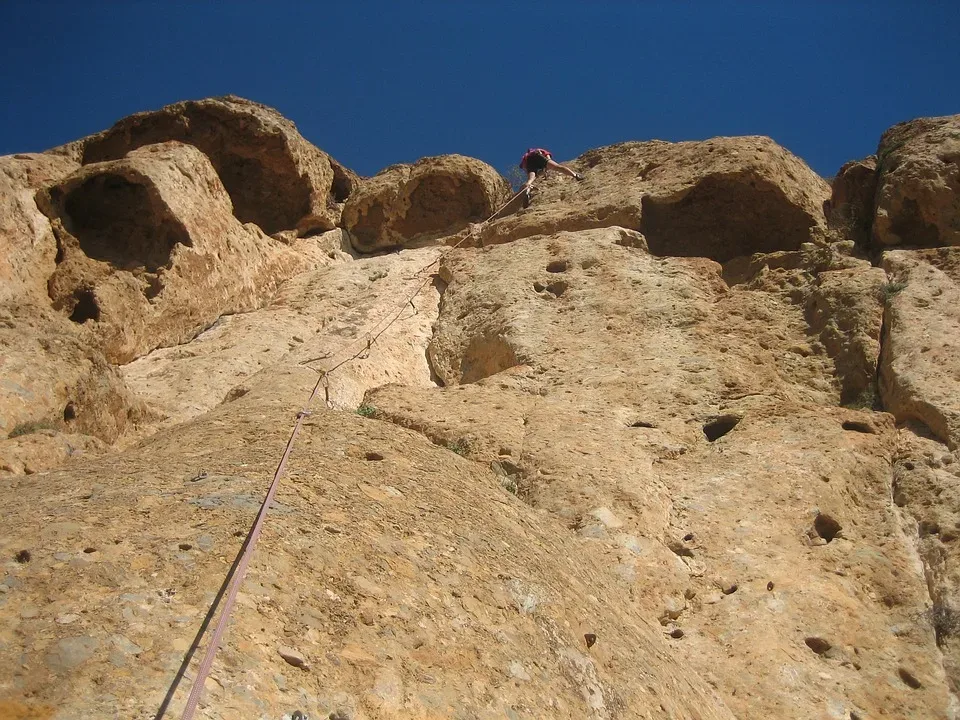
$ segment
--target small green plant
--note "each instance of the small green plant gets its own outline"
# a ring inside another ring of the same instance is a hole
[[[446,448],[461,456],[465,456],[469,450],[469,445],[467,441],[461,438],[455,441],[446,443]]]
[[[845,408],[860,410],[877,410],[881,408],[876,383],[874,382],[867,387],[853,400],[844,404]]]
[[[888,303],[892,298],[906,288],[907,284],[904,282],[887,282],[878,289],[878,296],[882,303]]]
[[[356,413],[361,416],[369,418],[375,416],[377,412],[377,408],[375,406],[363,403],[356,409]]]
[[[517,497],[519,490],[514,476],[504,476],[500,478],[501,485],[506,491]]]
[[[933,606],[924,613],[928,621],[933,628],[935,632],[936,641],[938,646],[942,646],[948,639],[956,635],[960,627],[960,613],[953,609],[947,604],[939,602],[934,602]]]

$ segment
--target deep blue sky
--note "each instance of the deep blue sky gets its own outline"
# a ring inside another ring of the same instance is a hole
[[[874,152],[880,133],[894,123],[920,116],[960,113],[960,6],[956,1],[702,2],[674,0],[659,2],[544,1],[328,2],[141,2],[0,0],[0,25],[5,31],[0,50],[0,154],[37,151],[104,129],[122,116],[179,100],[234,93],[271,105],[293,120],[307,138],[362,175],[427,155],[457,152],[478,157],[507,172],[530,145],[549,147],[559,159],[569,159],[590,148],[625,140],[686,140],[721,135],[766,134],[793,151],[827,177],[845,161]]]

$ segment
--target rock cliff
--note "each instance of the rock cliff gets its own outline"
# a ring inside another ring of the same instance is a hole
[[[462,155],[429,158],[361,179],[300,136],[293,124],[268,107],[231,97],[180,103],[122,120],[109,130],[49,152],[0,158],[0,475],[7,507],[0,542],[0,718],[179,717],[210,634],[205,629],[301,410],[308,409],[204,692],[200,718],[425,718],[957,718],[960,713],[960,577],[953,565],[960,528],[960,265],[956,149],[960,117],[913,120],[883,134],[876,157],[845,165],[830,185],[768,138],[720,138],[692,143],[629,142],[589,151],[569,163],[585,180],[545,176],[525,208],[493,167]]]

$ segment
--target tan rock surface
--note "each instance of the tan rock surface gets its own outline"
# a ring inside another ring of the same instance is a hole
[[[60,156],[37,154],[20,154],[0,157],[0,303],[28,298],[35,302],[46,303],[46,279],[54,269],[57,246],[48,218],[38,209],[34,198],[37,190],[59,180],[76,169],[78,164]]]
[[[871,408],[875,390],[883,316],[883,289],[887,282],[886,273],[880,268],[874,268],[864,261],[859,267],[821,272],[814,282],[808,303],[808,318],[812,329],[816,332],[828,353],[834,360],[836,374],[841,384],[841,402],[845,404],[857,402]]]
[[[411,432],[349,414],[320,410],[307,420],[208,688],[203,717],[278,717],[299,708],[313,718],[336,713],[358,720],[381,717],[642,717],[655,713],[707,719],[733,717],[710,687],[673,656],[658,627],[630,614],[596,555],[554,523],[503,491],[492,474]],[[149,717],[156,712],[253,512],[296,413],[316,375],[305,368],[277,368],[256,391],[129,453],[75,469],[7,483],[10,516],[48,518],[45,523],[28,522],[0,541],[5,564],[2,664],[6,669],[7,701],[57,709],[49,717]],[[310,669],[293,667],[280,648],[292,650]],[[182,689],[170,708],[177,715],[186,694]],[[585,635],[597,638],[588,649]]]
[[[108,443],[116,442],[136,423],[144,419],[145,411],[141,403],[128,389],[117,371],[93,345],[93,339],[85,327],[78,328],[53,310],[30,305],[18,306],[0,305],[0,434],[7,435],[23,424],[37,423],[69,432],[95,436]],[[34,467],[49,466],[49,461],[32,463]]]
[[[48,283],[53,305],[76,323],[90,323],[108,359],[124,363],[156,347],[184,342],[222,314],[253,309],[263,303],[282,280],[311,266],[308,259],[262,233],[254,224],[241,225],[232,214],[230,199],[206,157],[192,146],[173,142],[139,148],[120,160],[88,165],[49,189],[46,204],[59,233],[60,260]]]
[[[944,664],[951,691],[956,694],[960,688],[960,579],[957,538],[960,534],[960,457],[957,450],[950,451],[940,442],[925,433],[923,427],[909,424],[900,430],[894,468],[894,502],[903,509],[919,554],[923,562],[926,579],[932,603],[924,616],[935,632],[936,641],[944,656]]]
[[[349,231],[354,248],[363,252],[420,244],[451,235],[473,223],[483,221],[500,208],[512,193],[506,180],[487,164],[475,159],[458,155],[447,155],[422,159],[413,164],[394,165],[365,180],[346,202],[343,212],[343,226]]]
[[[35,426],[26,425],[24,434],[0,440],[0,475],[28,475],[62,466],[81,457],[94,457],[107,451],[108,447],[103,441],[89,435],[59,432],[51,427]]]
[[[126,382],[169,426],[188,420],[248,391],[258,380],[253,375],[279,362],[305,363],[318,370],[329,369],[356,352],[363,351],[363,357],[347,365],[330,377],[324,397],[332,408],[356,410],[368,389],[392,382],[414,387],[434,385],[424,349],[431,335],[431,326],[437,316],[439,292],[431,281],[413,298],[413,307],[404,301],[430,277],[430,272],[415,274],[437,257],[438,249],[429,247],[358,262],[339,263],[301,274],[285,284],[262,310],[223,317],[187,345],[158,350],[120,368]],[[366,352],[366,341],[386,329]],[[397,317],[397,322],[388,328],[383,320]]]
[[[617,231],[592,231],[537,238],[480,253],[459,252],[444,264],[445,292],[431,354],[437,374],[453,386],[436,390],[385,388],[367,395],[380,417],[410,427],[495,469],[505,486],[600,547],[623,584],[623,601],[673,634],[677,653],[717,687],[736,716],[805,717],[853,712],[869,718],[895,706],[903,716],[946,717],[948,700],[933,634],[922,618],[927,597],[922,574],[890,500],[895,439],[889,417],[831,408],[837,387],[827,382],[829,357],[799,350],[808,340],[803,306],[774,290],[726,289],[715,264],[699,259],[659,259],[619,245]],[[911,676],[927,676],[931,692],[924,697],[901,679],[901,667]],[[561,293],[545,288],[558,277],[565,283]]]
[[[892,281],[886,288],[887,301],[886,334],[881,362],[880,384],[884,406],[902,422],[911,420],[923,423],[934,437],[954,449],[960,447],[960,316],[960,250],[951,247],[928,251],[888,251],[883,258],[883,265]]]
[[[328,230],[336,226],[341,205],[350,194],[358,180],[357,176],[303,138],[293,123],[271,108],[239,97],[229,96],[176,103],[157,110],[135,114],[121,120],[110,129],[84,140],[83,159],[84,164],[119,159],[130,151],[143,146],[174,140],[194,145],[209,157],[232,201],[237,218],[243,223],[254,222],[269,234],[285,229]]]
[[[880,246],[910,245],[922,247],[960,245],[960,115],[933,118],[922,118],[893,126],[882,135],[878,151],[878,181],[875,218],[873,224],[873,240]]]
[[[700,142],[669,143],[660,141],[622,143],[589,151],[568,165],[586,176],[580,183],[563,176],[547,176],[537,183],[538,192],[530,206],[487,226],[482,235],[483,244],[496,244],[534,235],[618,225],[642,232],[655,255],[706,256],[722,262],[741,255],[778,250],[793,250],[820,234],[824,225],[823,204],[830,194],[826,183],[799,159],[766,137],[717,138]]]
[[[339,229],[323,234],[239,224],[220,177],[262,181],[261,165],[288,167],[289,138],[254,110],[246,130],[230,124],[248,112],[243,102],[217,99],[120,123],[113,149],[196,119],[196,137],[216,137],[208,118],[231,112],[221,138],[256,138],[255,163],[210,162],[197,148],[173,143],[141,147],[123,159],[87,166],[39,196],[61,244],[57,269],[40,253],[13,298],[0,306],[0,448],[5,530],[0,541],[0,717],[154,717],[180,669],[190,681],[198,661],[190,646],[248,529],[309,389],[321,379],[204,695],[200,717],[415,718],[932,718],[960,717],[960,606],[954,547],[960,532],[955,350],[960,269],[956,248],[887,251],[876,268],[825,201],[828,188],[800,161],[765,138],[720,138],[699,143],[628,143],[588,152],[574,163],[587,179],[545,178],[531,204],[481,226],[451,187],[459,167],[480,167],[474,181],[491,204],[501,179],[476,160],[441,158],[389,169],[360,191],[373,242],[438,246],[359,257]],[[869,169],[848,167],[832,190],[849,205],[866,203]],[[51,150],[52,163],[68,163],[90,140]],[[164,717],[177,716],[188,692],[175,692]],[[101,318],[83,320],[83,286]],[[247,153],[213,140],[205,152]],[[468,237],[482,247],[444,248]]]

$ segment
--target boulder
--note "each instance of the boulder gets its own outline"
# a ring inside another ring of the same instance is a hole
[[[80,165],[66,157],[43,154],[19,154],[0,158],[0,303],[14,299],[22,300],[29,298],[34,302],[47,303],[46,280],[54,270],[57,245],[48,218],[38,209],[34,197],[37,190],[57,181],[74,171]]]
[[[87,165],[43,192],[42,203],[58,235],[57,265],[49,280],[49,295],[55,307],[77,324],[89,323],[109,361],[122,364],[156,347],[184,342],[222,314],[249,310],[261,305],[282,280],[311,266],[307,258],[268,236],[252,223],[243,225],[233,216],[230,198],[206,156],[194,146],[173,142],[141,147],[121,159]]]
[[[482,231],[482,244],[507,242],[532,235],[620,225],[644,234],[651,251],[657,255],[709,257],[720,262],[758,252],[798,249],[801,243],[821,237],[824,228],[823,203],[828,198],[829,186],[803,162],[767,137],[734,137],[695,142],[628,142],[587,151],[569,165],[586,176],[582,182],[549,173],[537,182],[537,190],[530,207],[488,224]]]
[[[495,169],[476,159],[458,155],[422,158],[414,164],[394,165],[365,180],[346,202],[343,212],[343,225],[348,231],[354,246],[358,251],[367,252],[426,243],[456,233],[471,223],[484,221],[510,197],[510,185]]]
[[[138,113],[118,121],[113,127],[83,140],[83,163],[87,164],[118,159],[138,147],[174,140],[194,145],[209,157],[232,201],[236,216],[242,223],[253,222],[269,234],[295,228],[302,233],[332,229],[338,223],[340,207],[355,187],[357,176],[303,138],[293,123],[271,108],[239,97],[229,96],[181,102],[153,111]]]
[[[921,247],[960,245],[960,115],[942,117],[923,118],[895,125],[886,131],[881,138],[878,153],[878,181],[872,235],[875,244],[884,247],[903,245]]]

